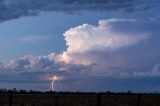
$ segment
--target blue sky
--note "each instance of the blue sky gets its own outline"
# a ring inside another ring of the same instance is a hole
[[[159,91],[160,61],[159,33],[160,23],[159,21],[160,17],[158,13],[160,9],[158,0],[134,0],[136,1],[128,0],[121,2],[118,0],[98,0],[88,1],[82,0],[78,1],[68,0],[69,1],[62,0],[58,1],[58,0],[35,1],[31,0],[18,0],[14,1],[10,0],[0,0],[0,46],[0,86],[10,89],[15,88],[22,89],[47,90],[51,89],[50,84],[53,76],[57,76],[55,87],[56,90],[69,91],[105,91],[109,90],[114,91],[124,91],[131,90],[137,92],[150,92]]]

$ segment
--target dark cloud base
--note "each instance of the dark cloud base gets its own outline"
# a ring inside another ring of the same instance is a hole
[[[75,13],[78,11],[84,10],[91,11],[108,11],[112,10],[116,11],[118,10],[128,12],[140,10],[144,10],[157,6],[158,3],[159,5],[159,0],[118,0],[77,0],[0,0],[0,22],[7,21],[7,20],[16,19],[24,16],[37,15],[41,12],[44,11],[60,11],[70,13]]]

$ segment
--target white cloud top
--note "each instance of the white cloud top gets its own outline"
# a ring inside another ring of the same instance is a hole
[[[86,63],[84,62],[83,62],[82,58],[86,59],[85,55],[89,52],[101,51],[110,52],[126,47],[138,44],[139,43],[144,40],[148,39],[148,38],[150,34],[146,31],[142,30],[146,27],[141,25],[143,23],[142,22],[137,20],[131,19],[110,19],[106,20],[100,20],[98,26],[97,26],[86,24],[81,25],[70,29],[64,33],[67,47],[68,45],[67,51],[63,54],[62,58],[64,58],[64,61],[70,62],[68,61],[76,62],[75,58],[72,58],[75,57],[81,57],[77,59],[79,60],[83,63]],[[140,29],[136,28],[138,27],[142,29]],[[75,56],[75,54],[77,54],[79,55]],[[79,54],[83,54],[80,56]]]

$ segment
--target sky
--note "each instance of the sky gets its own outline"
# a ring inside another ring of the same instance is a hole
[[[104,91],[109,91],[120,92],[129,90],[135,92],[159,92],[160,86],[160,41],[160,18],[159,11],[160,9],[159,0],[0,0],[0,87],[10,89],[15,88],[29,90],[39,90],[44,91],[51,90],[51,84],[53,76],[57,76],[57,80],[55,82],[54,87],[56,91],[86,91],[84,92],[93,91],[97,92]]]

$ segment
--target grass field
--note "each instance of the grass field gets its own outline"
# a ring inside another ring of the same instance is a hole
[[[0,94],[0,106],[160,106],[160,95],[156,95],[148,94],[147,95],[143,94],[98,94],[92,93],[94,94],[82,93],[58,93],[40,94],[42,93],[36,94],[15,94],[11,93],[13,94]]]

